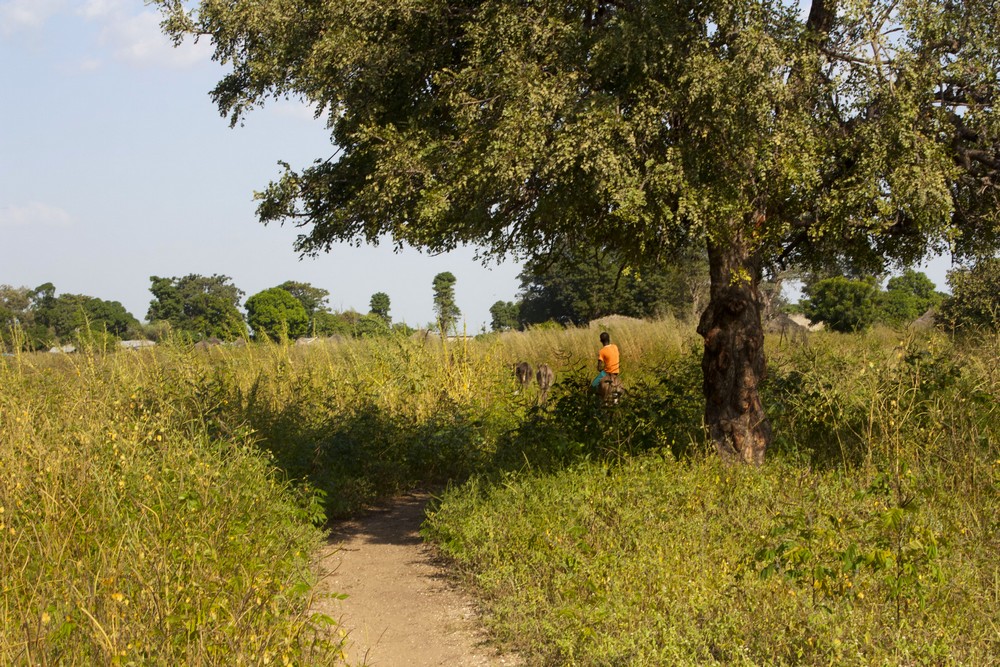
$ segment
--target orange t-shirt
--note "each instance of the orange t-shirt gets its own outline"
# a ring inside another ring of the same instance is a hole
[[[610,374],[619,374],[619,348],[612,343],[602,347],[599,353],[599,358],[603,363],[604,371]]]

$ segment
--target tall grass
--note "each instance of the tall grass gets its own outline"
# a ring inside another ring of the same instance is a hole
[[[778,437],[763,469],[725,468],[703,448],[661,446],[636,432],[628,457],[600,457],[579,449],[578,463],[476,480],[447,490],[424,530],[463,565],[485,600],[496,635],[525,652],[531,664],[629,665],[720,664],[995,664],[1000,654],[1000,425],[998,414],[997,338],[985,340],[973,348],[957,347],[944,336],[879,330],[859,337],[823,333],[795,346],[768,341],[772,375],[765,394]],[[662,386],[670,400],[649,411],[634,405],[635,393],[609,421],[645,419],[641,432],[663,433],[691,427],[692,411],[668,404],[686,400],[679,388],[698,362],[695,351],[675,358]],[[578,444],[588,439],[577,424],[569,438]],[[666,367],[664,360],[644,359],[656,368]]]
[[[444,489],[426,530],[461,566],[486,599],[491,627],[536,664],[988,664],[998,654],[1000,533],[997,339],[960,347],[946,337],[879,330],[863,336],[814,335],[804,342],[767,341],[771,375],[763,391],[776,436],[764,469],[722,468],[703,437],[700,347],[691,324],[613,319],[591,328],[510,333],[457,341],[426,337],[324,342],[307,346],[272,343],[198,351],[178,343],[132,353],[90,348],[79,356],[40,355],[5,358],[0,367],[0,578],[0,663],[332,663],[339,660],[339,637],[327,618],[309,616],[310,553],[323,537],[313,526],[416,486]],[[589,392],[601,329],[621,346],[626,397],[614,408],[599,407]],[[510,365],[521,360],[554,367],[558,379],[547,400],[516,385]]]
[[[230,424],[223,434],[212,427],[210,399],[199,390],[207,368],[190,350],[170,349],[154,354],[136,353],[7,358],[0,366],[0,583],[0,664],[199,664],[334,663],[340,653],[324,618],[309,616],[310,556],[323,536],[306,520],[308,507],[276,473],[248,428]]]

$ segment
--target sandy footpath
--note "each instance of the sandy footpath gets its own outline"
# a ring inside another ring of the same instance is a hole
[[[345,600],[322,599],[316,603],[317,609],[338,620],[348,633],[347,655],[351,665],[369,665],[374,667],[487,666],[513,666],[523,664],[515,655],[500,655],[489,644],[480,624],[474,603],[453,582],[432,547],[423,543],[418,533],[428,496],[423,494],[413,494],[398,498],[385,508],[369,512],[354,520],[336,525],[327,544],[319,555],[319,566],[322,576],[321,591],[349,595]]]

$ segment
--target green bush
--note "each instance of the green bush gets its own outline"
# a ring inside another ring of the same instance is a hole
[[[974,331],[984,329],[995,332],[1000,326],[1000,258],[988,258],[981,261],[971,268],[961,268],[949,272],[947,280],[953,294],[942,303],[939,321],[950,330],[967,330]]]
[[[802,301],[803,312],[812,322],[822,321],[832,330],[842,332],[851,332],[863,330],[875,322],[877,315],[876,303],[877,287],[872,281],[854,280],[843,277],[834,277],[821,280],[807,287],[807,298]]]
[[[258,293],[248,298],[246,303],[247,321],[256,338],[278,339],[282,337],[297,338],[307,334],[309,316],[301,302],[290,293],[282,288],[276,287]]]

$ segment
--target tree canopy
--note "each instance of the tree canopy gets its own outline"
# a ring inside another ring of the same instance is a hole
[[[878,288],[873,280],[854,280],[844,277],[834,277],[821,280],[806,288],[807,297],[802,303],[804,314],[813,321],[822,321],[835,331],[844,332],[852,332],[861,330],[873,324],[877,318],[876,299]]]
[[[384,320],[387,325],[391,325],[391,317],[389,314],[391,304],[390,297],[385,292],[375,292],[370,299],[370,312]]]
[[[941,323],[954,330],[978,331],[983,329],[995,331],[1000,329],[1000,258],[986,258],[972,267],[956,269],[948,273],[948,282],[953,294],[942,303],[939,318]]]
[[[461,315],[461,311],[456,302],[455,297],[454,287],[457,280],[451,272],[441,272],[435,276],[432,284],[434,294],[433,299],[434,309],[442,336],[454,330]]]
[[[254,334],[255,338],[279,339],[284,336],[291,338],[298,338],[308,333],[309,317],[301,302],[287,290],[281,287],[275,287],[257,293],[246,300],[247,322]]]
[[[606,253],[562,250],[550,256],[533,258],[526,262],[520,276],[520,299],[519,318],[523,323],[534,324],[550,320],[581,325],[604,316],[615,314],[639,318],[656,318],[670,313],[680,317],[688,317],[694,303],[700,300],[702,306],[707,298],[707,263],[703,256],[679,257],[667,266],[637,268],[626,261]]]
[[[81,294],[61,294],[57,296],[55,286],[48,281],[34,289],[24,287],[16,288],[6,285],[0,286],[0,340],[5,347],[16,343],[10,327],[17,326],[24,335],[24,340],[18,343],[29,349],[39,349],[57,342],[71,340],[81,336],[90,338],[106,334],[115,337],[123,337],[137,333],[141,326],[138,320],[127,311],[121,303]]]
[[[215,275],[209,277],[193,274],[182,277],[165,278],[156,276],[150,276],[151,285],[150,290],[153,296],[147,312],[147,322],[167,321],[176,330],[198,339],[213,337],[229,341],[247,335],[246,325],[238,305],[244,293],[234,285],[228,276]]]
[[[491,306],[489,311],[491,315],[491,331],[505,331],[521,328],[520,315],[520,304],[509,301],[498,300]]]
[[[786,262],[816,264],[839,259],[878,274],[888,264],[906,265],[950,247],[959,258],[991,252],[997,247],[1000,122],[993,111],[1000,80],[1000,0],[813,1],[808,8],[762,0],[590,0],[586,2],[490,0],[211,1],[154,0],[164,10],[164,30],[178,40],[187,35],[210,35],[217,59],[230,68],[211,95],[233,124],[271,97],[300,96],[326,116],[336,150],[304,169],[291,169],[261,193],[258,214],[262,222],[289,221],[303,229],[295,247],[305,253],[323,252],[339,241],[393,241],[443,251],[469,241],[480,245],[484,256],[544,254],[561,247],[593,247],[614,251],[638,264],[660,260],[697,243],[708,250],[712,293],[698,329],[705,339],[706,421],[720,451],[759,463],[771,434],[756,389],[764,375],[758,282],[763,271]]]
[[[901,275],[890,278],[887,282],[885,292],[880,295],[878,307],[880,320],[893,325],[905,324],[914,321],[929,310],[939,307],[946,296],[938,291],[932,280],[923,272],[907,269]]]

